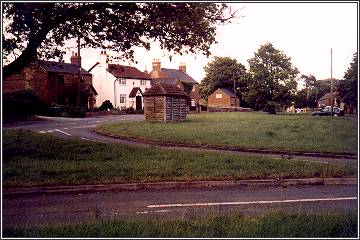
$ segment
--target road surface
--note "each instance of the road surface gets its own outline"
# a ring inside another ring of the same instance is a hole
[[[232,187],[220,189],[196,189],[128,192],[109,192],[78,194],[58,194],[38,196],[27,195],[17,196],[3,196],[3,223],[5,227],[14,224],[31,224],[38,225],[87,222],[110,219],[162,218],[177,219],[185,219],[203,216],[212,216],[229,212],[249,215],[266,213],[278,210],[282,210],[296,213],[342,212],[357,212],[357,186],[351,185],[341,186],[321,186],[283,187],[268,188]]]

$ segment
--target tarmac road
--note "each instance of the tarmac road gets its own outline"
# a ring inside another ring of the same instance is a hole
[[[97,125],[107,123],[112,123],[120,121],[139,121],[144,120],[144,115],[108,115],[106,116],[102,116],[82,118],[72,118],[50,117],[41,117],[43,121],[36,121],[11,124],[7,124],[3,125],[3,128],[20,129],[28,129],[43,134],[51,134],[58,137],[69,139],[80,139],[85,141],[89,141],[107,143],[115,143],[129,145],[135,145],[152,148],[155,146],[147,144],[112,138],[100,135],[93,132],[93,130]],[[347,164],[357,168],[357,158],[334,158],[326,157],[304,156],[292,156],[290,160],[316,161],[328,163]],[[216,150],[205,149],[206,151],[219,152],[232,152],[240,155],[267,156],[275,158],[283,158],[283,154],[276,154],[232,151]],[[185,147],[178,147],[156,146],[160,148],[171,149],[184,149],[196,152],[197,148]]]
[[[98,220],[118,219],[155,218],[184,219],[195,218],[208,215],[212,216],[220,214],[233,213],[250,215],[255,214],[261,214],[279,210],[296,213],[345,212],[351,212],[356,213],[358,204],[356,185],[329,186],[318,186],[313,186],[264,188],[260,187],[230,187],[218,189],[194,189],[124,192],[98,192],[79,194],[54,194],[38,196],[27,195],[15,196],[3,196],[3,226],[8,226],[13,224],[48,225],[67,224],[83,222],[90,222]]]

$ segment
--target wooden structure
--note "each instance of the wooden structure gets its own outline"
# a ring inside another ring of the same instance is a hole
[[[146,120],[155,121],[167,122],[168,121],[184,121],[186,118],[187,106],[187,102],[188,96],[185,92],[175,85],[162,83],[156,83],[155,85],[143,93],[144,101],[144,112]]]

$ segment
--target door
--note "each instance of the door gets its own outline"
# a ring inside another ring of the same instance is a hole
[[[142,110],[142,97],[140,96],[136,96],[136,110]]]

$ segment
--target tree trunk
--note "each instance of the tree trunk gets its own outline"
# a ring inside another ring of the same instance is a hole
[[[14,61],[7,65],[3,67],[3,77],[4,79],[15,73],[19,72],[31,62],[36,56],[37,50],[38,48],[45,39],[50,29],[41,29],[35,34],[33,38],[29,39],[29,42],[27,46],[20,56],[14,60]]]

